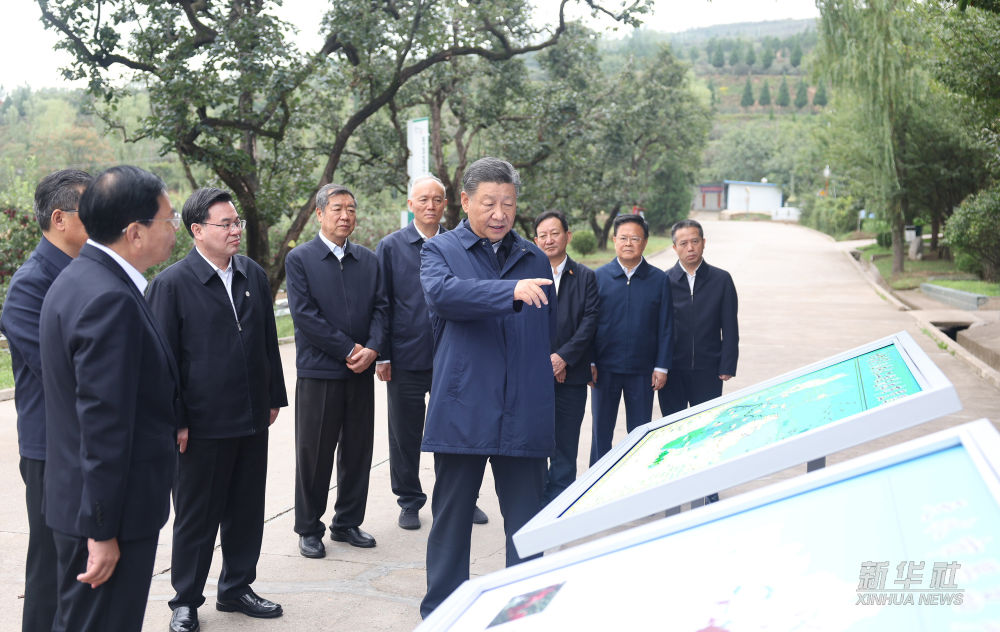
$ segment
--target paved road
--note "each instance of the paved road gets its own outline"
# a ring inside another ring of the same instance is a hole
[[[842,247],[821,234],[793,225],[747,222],[706,222],[706,260],[731,271],[740,294],[741,355],[738,374],[726,387],[730,392],[900,330],[908,330],[956,386],[965,408],[960,412],[830,457],[833,462],[962,422],[985,416],[1000,421],[1000,392],[961,360],[938,346],[909,315],[884,300],[869,285],[844,253]],[[286,616],[268,622],[214,611],[214,583],[208,586],[208,606],[200,610],[203,631],[297,631],[316,628],[339,630],[410,630],[419,623],[417,607],[425,586],[424,559],[430,508],[422,512],[425,528],[414,532],[400,530],[394,523],[399,512],[389,486],[384,386],[376,385],[376,435],[368,512],[364,527],[378,539],[378,547],[366,551],[327,541],[328,558],[318,561],[299,557],[292,515],[294,468],[292,408],[284,409],[272,431],[266,510],[267,521],[256,591],[283,604]],[[23,488],[18,473],[14,402],[0,402],[0,549],[5,563],[0,568],[0,631],[19,630],[27,527],[23,506]],[[485,574],[503,567],[503,533],[489,473],[480,502],[492,519],[488,525],[474,528],[472,574]],[[166,602],[172,595],[169,579],[170,524],[162,533],[144,630],[165,631],[170,615]],[[294,395],[294,346],[282,345],[289,394]],[[667,268],[675,262],[671,250],[649,257],[654,264]],[[422,477],[428,490],[432,484],[431,458],[422,459]],[[581,468],[590,449],[586,423],[581,443]],[[804,467],[772,475],[758,484],[804,472]],[[211,576],[217,577],[219,565],[217,553]],[[618,426],[624,427],[623,411]]]

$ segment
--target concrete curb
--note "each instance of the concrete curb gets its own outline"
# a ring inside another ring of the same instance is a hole
[[[885,283],[878,272],[871,263],[855,258],[851,251],[844,251],[844,253],[860,274],[876,293],[890,304],[900,311],[910,311],[911,307],[897,298],[889,287]]]
[[[1000,389],[1000,373],[981,360],[941,331],[932,323],[921,314],[920,310],[914,310],[908,305],[899,299],[886,284],[872,264],[855,258],[850,251],[843,251],[848,258],[866,281],[878,295],[901,311],[906,311],[917,323],[925,334],[936,342],[938,346],[963,360],[982,378],[988,381],[996,387]]]

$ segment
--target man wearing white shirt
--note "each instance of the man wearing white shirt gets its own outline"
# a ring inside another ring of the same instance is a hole
[[[326,510],[335,453],[339,448],[337,460],[337,497],[330,533],[331,540],[363,548],[375,547],[375,539],[360,528],[365,515],[374,437],[374,362],[384,347],[387,307],[384,284],[374,252],[349,240],[357,221],[357,201],[346,187],[332,184],[322,187],[316,194],[316,216],[321,228],[317,237],[294,248],[286,257],[286,284],[290,311],[295,327],[297,382],[295,415],[296,437],[295,531],[299,536],[299,554],[311,558],[325,557],[323,514]]]
[[[543,499],[546,503],[555,498],[575,480],[580,431],[586,405],[587,383],[591,380],[590,361],[591,347],[596,330],[600,303],[595,273],[587,267],[572,260],[566,252],[572,237],[566,217],[560,211],[546,211],[535,219],[535,243],[548,257],[557,294],[557,331],[552,343],[550,359],[552,363],[555,397],[555,451],[550,459]]]
[[[162,179],[134,166],[116,166],[100,174],[81,196],[77,214],[90,238],[75,259],[56,277],[43,302],[39,327],[46,416],[46,458],[44,513],[56,545],[58,599],[52,632],[140,631],[153,570],[158,535],[169,514],[169,493],[174,475],[179,373],[164,336],[141,294],[147,284],[141,273],[169,257],[180,218],[172,210]]]
[[[216,609],[261,618],[281,617],[282,607],[255,594],[252,589],[262,541],[269,427],[287,402],[267,274],[258,264],[239,253],[245,222],[238,217],[231,194],[215,187],[195,191],[184,204],[182,218],[196,245],[185,258],[163,271],[150,284],[146,298],[164,332],[180,368],[182,404],[178,424],[177,478],[175,486],[171,581],[176,594],[168,603],[172,611],[170,632],[193,632],[199,629],[197,610],[205,601],[203,593],[221,525],[222,572],[218,581]]]
[[[667,275],[644,260],[643,255],[648,239],[648,225],[640,215],[621,215],[615,218],[613,226],[616,258],[596,271],[601,307],[595,343],[593,374],[594,385],[592,402],[593,433],[590,463],[594,463],[610,450],[620,402],[624,396],[628,431],[651,421],[653,394],[665,386],[672,360],[672,319],[671,289]]]

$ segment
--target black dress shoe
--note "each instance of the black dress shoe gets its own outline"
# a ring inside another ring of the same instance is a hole
[[[372,548],[376,546],[376,540],[369,534],[357,527],[337,528],[331,527],[331,539],[340,542],[345,542],[353,546],[361,548]]]
[[[478,507],[478,504],[474,509],[472,520],[473,524],[487,524],[489,520],[488,517],[483,510]]]
[[[196,608],[185,606],[179,606],[173,610],[168,632],[199,632],[200,628]]]
[[[312,558],[316,559],[325,557],[326,552],[320,536],[314,535],[308,535],[299,537],[299,550],[301,555],[308,558]]]
[[[417,509],[409,509],[406,508],[402,509],[398,519],[398,524],[402,529],[411,530],[415,530],[421,528],[421,523]]]
[[[247,588],[247,592],[235,599],[229,600],[218,599],[216,605],[217,610],[225,612],[239,612],[248,616],[258,618],[274,618],[282,616],[283,611],[280,605],[263,598],[257,595],[251,590]]]

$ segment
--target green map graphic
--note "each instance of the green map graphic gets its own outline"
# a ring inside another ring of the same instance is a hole
[[[673,481],[691,473],[918,392],[920,387],[895,345],[892,344],[769,387],[741,398],[658,428],[648,433],[561,515],[569,515]]]

